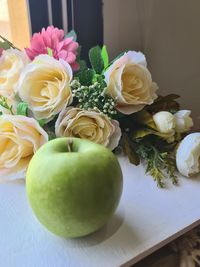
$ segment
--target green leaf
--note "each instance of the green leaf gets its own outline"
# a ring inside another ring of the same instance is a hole
[[[164,140],[170,140],[171,136],[172,137],[170,133],[169,134],[167,133],[162,133],[158,131],[153,129],[154,128],[147,128],[143,127],[145,128],[137,130],[133,133],[133,140],[141,139],[147,136],[152,135],[157,136],[163,139]]]
[[[11,47],[9,43],[4,42],[0,41],[0,48],[3,48],[1,49],[6,50],[10,48]]]
[[[0,111],[0,116],[4,114],[2,113],[4,112]]]
[[[79,70],[79,72],[88,68],[87,67],[86,61],[81,59],[81,52],[82,48],[79,44],[78,50],[77,48],[77,53],[76,60],[80,67]]]
[[[109,59],[107,49],[105,45],[104,45],[101,51],[101,55],[104,63],[104,69],[106,69],[109,63]]]
[[[147,126],[156,130],[157,130],[156,126],[154,122],[153,117],[150,113],[145,110],[144,110],[137,112],[134,116],[134,120],[138,123],[142,125]]]
[[[85,60],[77,60],[77,61],[79,65],[80,66],[79,71],[83,71],[83,70],[87,69],[87,65]]]
[[[39,120],[38,121],[39,125],[42,127],[46,124],[46,120],[45,119],[41,119]]]
[[[92,81],[95,74],[94,70],[90,69],[86,69],[86,70],[81,71],[76,74],[76,77],[78,77],[79,81],[81,84],[82,85],[88,86],[92,84]]]
[[[71,38],[72,36],[73,40],[73,41],[77,41],[77,35],[75,31],[73,30],[72,30],[66,34],[65,37],[66,38]]]
[[[180,106],[178,102],[176,100],[181,96],[174,94],[170,94],[166,96],[159,96],[154,102],[154,103],[149,106],[146,106],[145,108],[147,111],[155,113],[161,111],[171,111],[171,110],[175,111],[179,110]]]
[[[124,153],[127,155],[130,162],[131,163],[135,165],[139,165],[140,161],[140,160],[137,154],[131,144],[131,142],[127,134],[123,134],[122,141],[122,145]]]
[[[2,36],[0,34],[0,39],[4,40],[2,41],[0,41],[0,48],[4,49],[5,50],[6,50],[12,47],[12,48],[16,48],[11,42]]]
[[[28,104],[24,102],[20,102],[17,106],[17,115],[20,115],[27,116],[28,106]]]
[[[89,59],[92,67],[95,71],[97,74],[101,74],[104,68],[104,62],[102,58],[101,52],[101,48],[98,46],[94,47],[89,50]]]

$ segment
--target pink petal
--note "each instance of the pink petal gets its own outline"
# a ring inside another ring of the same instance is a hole
[[[73,42],[69,44],[67,48],[68,52],[69,51],[75,52],[78,48],[78,46],[79,46],[77,42]]]
[[[33,50],[29,49],[30,48],[25,48],[26,53],[31,61],[32,60],[33,60],[35,56],[35,52],[34,54]]]
[[[43,39],[40,34],[34,34],[34,35],[31,41],[31,48],[37,50],[39,50],[40,52],[41,48],[43,48],[45,45]]]
[[[70,52],[68,52],[68,56],[67,56],[66,60],[69,64],[74,62],[76,59],[76,55],[74,53]]]
[[[45,34],[42,36],[43,40],[45,46],[50,48],[51,46],[51,36],[47,34]]]
[[[59,57],[57,58],[61,58],[69,63],[67,60],[68,54],[68,52],[64,50],[60,50],[62,51],[58,52],[57,56]]]
[[[64,42],[65,41],[62,41],[57,44],[56,49],[58,52],[62,50],[63,50]]]
[[[59,30],[58,29],[57,34],[59,41],[62,41],[64,37],[64,31],[63,30]]]
[[[59,42],[58,36],[54,33],[53,33],[51,37],[51,44],[50,48],[55,49],[56,49],[57,45]]]
[[[63,40],[64,44],[65,46],[66,44],[66,46],[72,42],[73,42],[73,37],[69,37]]]

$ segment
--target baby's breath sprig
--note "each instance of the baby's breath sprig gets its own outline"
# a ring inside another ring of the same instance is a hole
[[[86,85],[81,85],[81,83],[77,80],[73,80],[71,84],[71,86],[73,97],[77,98],[77,99],[79,103],[79,107],[83,109],[90,110],[90,109],[98,111],[98,110],[106,115],[111,118],[113,118],[117,113],[116,109],[115,108],[115,103],[113,99],[105,93],[106,89],[106,85],[104,81],[102,80],[97,80],[92,84],[88,86]]]
[[[3,96],[0,96],[0,106],[1,106],[6,109],[9,110],[12,115],[15,113],[13,113],[13,109],[12,105],[9,105],[8,102],[7,98]]]

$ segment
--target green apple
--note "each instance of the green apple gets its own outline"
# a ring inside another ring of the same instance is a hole
[[[31,206],[38,220],[50,231],[62,237],[80,237],[91,233],[103,226],[112,215],[117,208],[121,195],[123,182],[121,169],[118,161],[115,155],[109,150],[102,146],[86,140],[75,138],[59,138],[49,142],[44,145],[36,152],[31,161],[27,170],[26,183],[27,195]]]

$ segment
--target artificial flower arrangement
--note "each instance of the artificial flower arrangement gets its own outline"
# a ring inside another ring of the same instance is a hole
[[[146,171],[154,178],[158,186],[164,187],[164,177],[169,176],[174,184],[177,184],[176,168],[182,175],[189,176],[199,172],[200,144],[200,133],[194,133],[187,135],[193,125],[189,110],[181,110],[177,101],[178,96],[174,94],[163,96],[158,95],[158,86],[152,80],[145,57],[141,52],[131,51],[121,53],[117,58],[110,62],[106,48],[97,46],[89,50],[90,68],[80,57],[80,47],[76,40],[76,35],[73,30],[65,36],[63,31],[50,25],[48,28],[34,34],[31,40],[30,47],[21,51],[3,37],[0,43],[0,109],[1,113],[0,120],[0,180],[11,180],[24,178],[30,160],[37,149],[50,139],[61,137],[77,137],[87,139],[103,145],[117,153],[122,150],[128,157],[131,163],[138,165],[141,161],[147,164]]]

